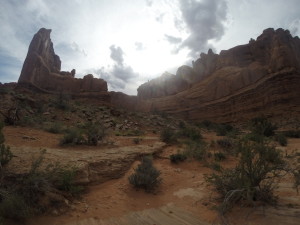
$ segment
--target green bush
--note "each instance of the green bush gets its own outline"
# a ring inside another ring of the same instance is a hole
[[[84,143],[84,137],[81,130],[74,128],[72,129],[68,129],[61,140],[61,145],[79,145]]]
[[[289,131],[285,131],[284,134],[286,137],[293,138],[300,138],[300,130],[287,130]]]
[[[233,131],[233,129],[234,129],[232,125],[228,124],[216,124],[215,126],[215,130],[217,134],[217,136],[224,136]]]
[[[8,192],[7,190],[1,189],[0,190],[0,218],[6,218],[15,220],[20,221],[25,219],[30,216],[31,212],[30,208],[28,206],[22,196],[19,195],[14,193]]]
[[[55,98],[54,104],[56,107],[57,108],[63,110],[68,110],[70,109],[69,100],[72,98],[69,95],[64,93],[60,92],[56,99]]]
[[[274,187],[275,189],[276,178],[279,178],[282,171],[285,170],[285,163],[281,154],[274,146],[270,146],[265,143],[257,143],[253,142],[248,139],[242,139],[239,143],[237,151],[240,156],[238,164],[234,169],[223,170],[219,175],[214,173],[206,177],[206,180],[214,186],[216,190],[220,193],[224,201],[221,207],[221,211],[224,213],[232,207],[236,203],[242,201],[247,202],[247,204],[253,204],[254,201],[262,201],[266,203],[273,203],[277,200],[273,193]]]
[[[263,136],[269,137],[274,135],[275,134],[274,131],[278,128],[270,122],[266,117],[256,117],[251,120],[251,129],[252,133],[254,133]]]
[[[184,153],[187,157],[196,159],[196,160],[200,161],[204,160],[207,156],[207,146],[205,142],[201,141],[196,142],[194,141],[190,141],[186,142],[186,147],[184,151]]]
[[[275,140],[282,146],[286,146],[287,144],[287,139],[285,135],[281,133],[280,133],[276,135],[275,136]]]
[[[209,130],[213,128],[214,124],[214,123],[208,120],[205,120],[199,123],[197,123],[197,126],[201,128],[204,128]]]
[[[106,135],[106,131],[104,127],[98,123],[88,123],[87,126],[86,132],[87,140],[87,144],[90,145],[98,145],[98,142],[103,140],[104,139]]]
[[[224,153],[220,152],[216,152],[215,154],[214,152],[214,159],[217,161],[222,161],[226,159],[226,155],[225,157]]]
[[[187,158],[187,156],[186,155],[181,153],[176,153],[178,154],[174,154],[170,155],[170,160],[172,163],[176,163],[177,165],[177,163],[185,161]]]
[[[197,129],[193,127],[185,127],[181,129],[179,133],[179,136],[188,138],[194,141],[198,141],[198,140],[202,139],[202,137],[198,130],[199,129]]]
[[[138,144],[143,140],[140,138],[134,138],[133,141],[134,144]]]
[[[143,189],[147,192],[151,192],[155,190],[159,185],[161,183],[161,179],[160,176],[161,172],[154,167],[150,158],[146,157],[144,157],[142,161],[135,170],[135,172],[131,175],[130,175],[128,179],[130,184],[139,189]]]
[[[4,141],[5,141],[3,133],[2,134],[3,125],[4,124],[0,123],[0,172],[3,165],[4,166],[6,164],[12,159],[13,155],[11,151],[10,152],[10,147],[5,145],[4,146]]]
[[[58,173],[57,180],[55,183],[55,185],[58,189],[69,193],[74,196],[78,196],[83,190],[83,188],[82,187],[75,184],[75,181],[74,183],[77,173],[77,169],[74,167],[70,167],[72,168],[60,168]]]
[[[160,134],[160,139],[164,142],[168,143],[169,144],[175,143],[177,140],[177,138],[175,132],[170,128],[166,128],[162,130]]]
[[[222,148],[227,151],[233,148],[233,141],[231,139],[227,138],[225,138],[217,140],[217,144]]]
[[[222,171],[222,168],[220,164],[216,162],[213,162],[209,167],[214,170],[220,172]]]
[[[63,128],[61,123],[56,122],[52,123],[47,129],[46,127],[46,131],[50,132],[51,133],[58,134],[63,132]]]

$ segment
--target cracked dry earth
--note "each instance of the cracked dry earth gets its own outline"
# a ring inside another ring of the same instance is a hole
[[[217,203],[214,199],[215,195],[204,181],[204,174],[211,173],[211,169],[205,167],[203,163],[195,161],[188,161],[178,164],[171,164],[168,158],[170,154],[178,152],[178,147],[172,146],[166,146],[160,142],[158,137],[154,135],[145,135],[143,141],[138,145],[133,144],[132,138],[124,137],[117,137],[113,140],[118,146],[100,149],[93,147],[62,148],[57,145],[59,136],[40,131],[27,128],[16,128],[6,127],[4,131],[6,138],[6,143],[10,145],[17,156],[13,165],[21,164],[21,158],[25,157],[38,152],[40,145],[48,149],[46,157],[53,160],[85,162],[85,166],[90,166],[89,162],[101,161],[106,163],[94,164],[99,166],[89,168],[89,173],[82,176],[82,182],[95,183],[88,186],[88,192],[84,194],[82,198],[69,204],[69,210],[60,215],[45,215],[33,218],[26,223],[30,225],[133,225],[137,224],[156,225],[163,225],[170,224],[175,225],[218,224],[220,220],[215,209]],[[234,208],[228,216],[232,224],[265,225],[277,224],[292,225],[300,225],[300,195],[293,189],[291,180],[287,177],[279,186],[278,192],[279,196],[279,203],[276,208],[259,206],[252,208]],[[147,153],[156,153],[154,160],[154,166],[160,170],[163,181],[160,187],[155,194],[150,194],[140,190],[138,191],[131,187],[128,182],[128,177],[138,165],[139,153],[142,149]],[[300,139],[290,139],[285,151],[290,152],[300,148]],[[235,164],[234,159],[230,158],[221,164],[226,167]],[[207,133],[203,135],[209,141],[218,138],[213,134]],[[102,168],[112,176],[100,174]]]

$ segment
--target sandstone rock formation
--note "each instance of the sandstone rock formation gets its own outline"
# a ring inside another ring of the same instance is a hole
[[[300,102],[299,93],[300,95],[300,41],[298,37],[292,37],[288,30],[268,28],[255,40],[251,39],[249,43],[223,51],[218,55],[209,50],[207,54],[202,53],[199,59],[193,62],[193,68],[185,66],[179,68],[176,75],[162,76],[140,86],[138,90],[139,103],[135,109],[145,111],[164,111],[181,116],[187,119],[198,120],[208,119],[222,121],[234,121],[264,113],[272,115],[279,114],[285,112],[299,114]]]
[[[43,91],[55,93],[63,92],[78,95],[89,95],[88,93],[92,93],[91,95],[100,96],[108,100],[107,85],[105,80],[94,78],[92,74],[87,75],[82,79],[78,79],[74,78],[75,74],[75,68],[71,72],[61,71],[61,61],[58,55],[55,54],[52,41],[51,42],[50,36],[51,30],[49,29],[41,28],[34,36],[30,44],[27,56],[24,62],[20,77],[18,83],[20,85],[34,87]]]

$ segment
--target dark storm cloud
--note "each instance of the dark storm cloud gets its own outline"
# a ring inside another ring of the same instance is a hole
[[[118,65],[123,65],[124,58],[123,57],[124,52],[123,51],[120,47],[116,47],[115,45],[111,45],[110,48],[111,53],[110,55],[111,59],[115,61]]]
[[[165,38],[169,43],[173,44],[177,44],[182,42],[182,39],[178,37],[176,37],[169,35],[165,34]]]
[[[204,0],[200,1],[192,0],[180,0],[180,10],[182,14],[182,18],[190,34],[183,42],[180,48],[186,47],[190,49],[190,56],[195,57],[199,56],[200,52],[205,50],[206,52],[208,40],[212,39],[219,40],[223,36],[224,32],[224,24],[223,24],[226,19],[227,13],[227,2],[224,0]]]
[[[110,57],[114,60],[115,64],[111,67],[107,67],[107,68],[103,67],[97,70],[93,70],[94,74],[95,73],[101,78],[107,81],[110,87],[114,89],[123,89],[125,88],[127,83],[134,78],[138,78],[139,74],[133,71],[132,67],[131,67],[124,64],[124,60],[123,57],[124,53],[121,47],[120,47],[113,45],[109,47],[111,52]]]
[[[103,67],[102,68],[92,71],[96,74],[101,78],[105,80],[111,88],[116,89],[124,89],[126,85],[125,82],[122,81],[115,77],[109,72],[107,72],[107,69]]]

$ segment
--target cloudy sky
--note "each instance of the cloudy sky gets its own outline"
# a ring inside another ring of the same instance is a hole
[[[183,64],[190,65],[192,60],[197,58],[201,52],[207,52],[210,47],[218,53],[223,49],[228,49],[237,45],[248,43],[251,38],[256,38],[264,29],[269,27],[289,29],[293,35],[300,35],[300,7],[299,0],[138,0],[0,0],[0,82],[17,82],[31,40],[34,34],[42,27],[52,30],[51,36],[56,54],[60,56],[62,63],[62,70],[69,71],[74,68],[76,69],[76,77],[81,77],[86,74],[91,73],[106,80],[109,85],[109,90],[120,91],[130,94],[136,94],[136,90],[139,85],[166,72],[176,73],[176,69]]]

